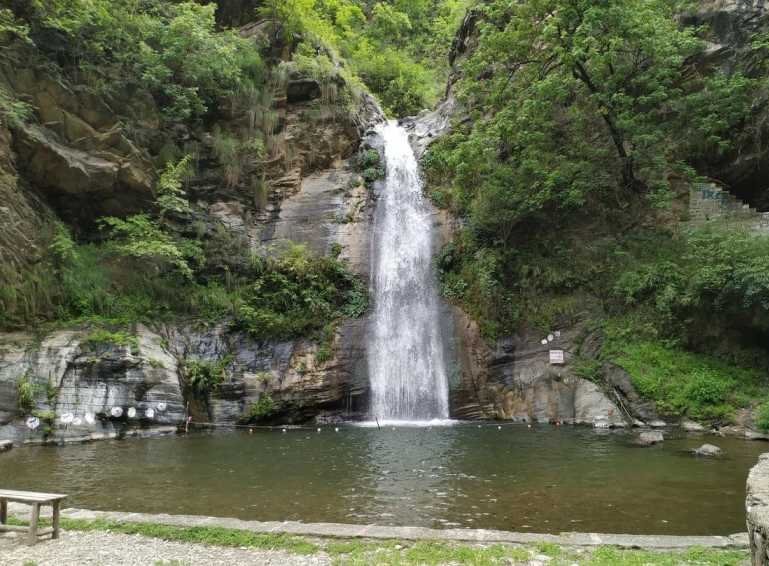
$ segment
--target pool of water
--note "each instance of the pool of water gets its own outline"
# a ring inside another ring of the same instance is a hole
[[[744,489],[747,473],[765,447],[764,443],[703,436],[669,435],[664,444],[642,449],[631,444],[632,434],[566,427],[482,426],[463,424],[446,427],[356,427],[324,428],[322,432],[302,430],[199,434],[167,438],[102,442],[64,447],[25,447],[0,455],[0,487],[69,493],[68,504],[93,509],[214,515],[260,520],[289,520],[410,525],[437,527],[469,527],[542,532],[581,531],[625,533],[728,534],[744,530]],[[722,447],[726,456],[716,459],[695,458],[685,451],[708,441]]]

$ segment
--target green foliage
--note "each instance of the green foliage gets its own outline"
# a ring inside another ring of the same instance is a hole
[[[414,114],[433,103],[443,88],[448,69],[446,53],[451,43],[456,28],[470,2],[466,0],[449,0],[437,2],[364,2],[360,0],[291,0],[285,1],[269,0],[262,9],[263,15],[283,21],[286,36],[301,30],[314,41],[322,43],[337,51],[349,61],[353,70],[381,100],[386,111],[398,115]],[[317,52],[309,58],[319,58]]]
[[[748,326],[765,327],[761,279],[766,273],[764,245],[737,236],[703,243],[694,236],[673,240],[660,230],[646,249],[631,240],[645,231],[636,226],[656,223],[656,208],[669,207],[674,192],[669,180],[692,177],[692,164],[706,155],[718,156],[729,146],[727,135],[749,115],[752,81],[737,73],[693,72],[688,62],[704,48],[694,29],[681,28],[676,18],[677,5],[661,0],[599,3],[558,0],[511,2],[499,0],[483,3],[478,46],[466,63],[457,90],[471,119],[431,146],[423,162],[428,189],[435,202],[462,216],[464,228],[438,260],[443,294],[473,314],[488,337],[514,332],[522,319],[541,327],[570,321],[586,310],[631,310],[649,304],[651,293],[666,322],[659,330],[670,334],[697,327],[710,307],[733,328],[745,326],[745,307],[760,313]],[[623,305],[616,298],[626,290],[630,297]],[[660,263],[654,249],[670,256]],[[726,267],[730,260],[743,265]]]
[[[356,70],[366,85],[379,96],[386,111],[396,116],[413,115],[433,104],[437,98],[435,83],[438,81],[428,68],[404,56],[403,52],[392,48],[387,48],[367,42],[361,42],[351,56],[356,63]]]
[[[29,29],[27,25],[18,19],[10,9],[6,8],[0,8],[0,45],[5,45],[9,43],[14,39],[20,39],[25,42],[29,42]]]
[[[87,346],[94,347],[109,345],[128,347],[134,350],[138,349],[139,344],[138,339],[135,335],[124,331],[111,331],[104,329],[97,329],[92,331],[83,339],[82,343]]]
[[[311,257],[302,246],[291,249],[286,256],[267,258],[249,258],[246,244],[230,248],[228,262],[217,267],[210,266],[205,278],[193,272],[193,278],[179,278],[175,272],[157,273],[145,263],[135,263],[132,257],[113,261],[114,249],[112,245],[75,245],[66,229],[60,226],[56,230],[41,289],[36,291],[42,298],[26,290],[8,286],[0,287],[0,301],[6,308],[0,311],[0,325],[14,327],[35,321],[56,320],[61,323],[88,322],[98,325],[124,325],[142,321],[172,320],[181,317],[195,317],[204,321],[217,322],[229,320],[260,338],[269,339],[311,335],[340,317],[359,317],[367,307],[367,292],[362,282],[336,257],[321,258]],[[99,330],[93,335],[111,344],[124,342]]]
[[[343,263],[336,259],[311,257],[304,246],[294,246],[281,258],[267,258],[256,271],[251,282],[242,289],[242,303],[237,310],[236,319],[239,326],[258,338],[280,337],[287,338],[302,335],[321,328],[330,321],[342,316],[359,317],[367,306],[366,292],[360,280],[347,271]]]
[[[28,104],[18,99],[0,83],[0,126],[4,126],[17,127],[28,120],[32,114],[32,107]],[[0,28],[0,34],[3,32]]]
[[[49,248],[53,260],[60,268],[76,261],[77,257],[76,245],[68,229],[60,222],[54,226],[54,233]]]
[[[696,354],[665,345],[657,341],[645,341],[634,338],[635,332],[621,333],[614,324],[607,328],[608,339],[604,354],[625,369],[630,375],[635,386],[641,395],[655,401],[658,409],[661,413],[673,416],[686,416],[697,419],[729,423],[736,408],[745,407],[768,385],[765,376],[759,370],[740,368],[704,354]]]
[[[369,186],[374,182],[384,177],[385,171],[381,162],[381,158],[379,153],[376,149],[370,148],[360,152],[356,157],[354,163],[355,169],[360,172],[366,184]]]
[[[192,175],[192,155],[186,155],[176,163],[168,162],[165,168],[159,178],[156,189],[157,195],[156,200],[156,204],[159,210],[161,219],[170,214],[189,214],[191,209],[183,187],[184,182]]]
[[[108,249],[117,254],[139,260],[153,266],[156,271],[161,273],[170,268],[189,280],[193,275],[193,266],[202,264],[203,254],[199,241],[178,237],[166,221],[167,216],[171,214],[189,214],[191,209],[182,186],[183,179],[190,174],[191,158],[189,154],[175,164],[169,163],[161,175],[157,187],[157,197],[155,202],[159,212],[157,220],[146,213],[135,214],[124,219],[113,217],[101,218],[101,225],[109,231],[110,240]]]
[[[523,3],[492,2],[487,5],[479,46],[466,65],[465,77],[458,85],[463,99],[478,119],[435,146],[426,160],[427,176],[436,185],[444,185],[443,196],[454,209],[467,215],[473,229],[484,240],[509,241],[517,224],[548,219],[618,195],[626,200],[633,191],[656,196],[669,191],[668,175],[681,169],[680,161],[710,148],[723,148],[725,134],[749,113],[751,81],[741,76],[683,74],[686,60],[703,48],[691,29],[680,29],[672,4],[663,0],[595,3],[543,0]],[[721,105],[723,93],[729,93],[729,105]]]
[[[227,376],[227,369],[233,363],[233,358],[230,354],[217,360],[203,360],[185,359],[183,363],[183,371],[187,384],[195,394],[204,397],[216,389],[220,384],[224,382]]]
[[[28,375],[23,375],[17,383],[17,405],[20,412],[24,415],[31,413],[35,406],[35,400],[38,390],[37,385],[30,380]]]
[[[749,332],[755,337],[756,348],[760,345],[761,338],[769,329],[769,237],[733,227],[727,229],[703,229],[686,231],[680,238],[652,240],[640,253],[634,253],[634,260],[618,271],[612,292],[625,308],[647,307],[653,310],[658,325],[662,332],[679,338],[680,342],[699,346],[718,353],[724,345],[731,347],[724,337]],[[734,362],[759,366],[764,360],[748,352],[735,354]],[[751,340],[742,340],[747,345]]]
[[[769,401],[764,401],[756,407],[754,415],[754,423],[758,429],[765,432],[769,431]]]
[[[150,90],[168,121],[182,121],[202,117],[210,111],[221,98],[255,80],[260,80],[263,66],[256,48],[232,30],[217,30],[215,23],[216,4],[203,5],[190,1],[174,3],[157,0],[74,0],[70,2],[33,2],[29,25],[31,29],[30,35],[40,49],[65,49],[76,62],[73,72],[82,71],[91,83],[106,94],[116,96],[136,90]],[[56,32],[57,42],[48,47],[52,32]]]
[[[322,364],[330,360],[333,356],[333,346],[336,330],[336,324],[330,323],[323,327],[319,335],[319,341],[318,349],[315,356],[317,363]]]
[[[571,368],[575,375],[587,380],[594,382],[599,382],[601,379],[601,362],[595,359],[577,358],[571,362]]]
[[[148,215],[141,213],[122,219],[114,217],[107,217],[102,220],[104,226],[109,230],[111,242],[110,249],[120,255],[146,261],[156,267],[159,272],[168,266],[178,271],[183,277],[191,278],[193,273],[189,260],[199,260],[201,252],[196,243],[188,241],[183,244],[175,239],[172,235],[162,229],[159,224]]]
[[[277,410],[277,405],[273,399],[269,394],[263,393],[256,402],[251,404],[249,411],[249,417],[257,421],[271,416]]]

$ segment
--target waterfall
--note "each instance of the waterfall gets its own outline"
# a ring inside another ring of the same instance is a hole
[[[372,293],[374,308],[367,338],[368,368],[371,387],[371,416],[383,421],[428,421],[448,418],[448,389],[444,346],[439,325],[439,299],[432,267],[433,239],[431,205],[424,197],[416,159],[405,130],[392,121],[379,126],[378,130],[384,141],[386,168],[385,188],[379,198],[373,232]]]

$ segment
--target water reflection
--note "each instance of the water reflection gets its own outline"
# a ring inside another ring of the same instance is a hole
[[[435,525],[443,515],[447,505],[449,472],[452,460],[456,456],[455,438],[457,433],[453,427],[425,428],[388,426],[380,429],[367,429],[367,467],[374,489],[370,521],[377,521],[377,517],[391,518],[408,525]]]
[[[461,425],[452,427],[378,429],[351,427],[313,432],[193,435],[188,437],[105,442],[59,448],[51,447],[18,448],[0,456],[0,485],[9,488],[60,491],[71,494],[71,505],[103,509],[230,516],[252,519],[476,527],[556,532],[572,530],[640,533],[727,534],[744,529],[744,483],[748,470],[766,445],[726,438],[711,440],[725,450],[726,457],[715,459],[696,458],[684,452],[706,441],[708,437],[669,437],[663,445],[646,448],[631,447],[627,433],[600,435],[589,429],[541,427],[483,427]]]

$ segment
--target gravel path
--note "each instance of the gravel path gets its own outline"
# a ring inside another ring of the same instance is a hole
[[[255,565],[320,566],[330,564],[328,557],[322,553],[310,556],[290,554],[282,551],[271,551],[240,548],[215,547],[198,544],[165,541],[141,536],[98,532],[63,531],[58,541],[42,540],[33,547],[25,546],[23,537],[14,533],[0,534],[0,565],[5,566],[78,566],[82,565],[137,566],[172,566],[203,565],[208,566]]]

